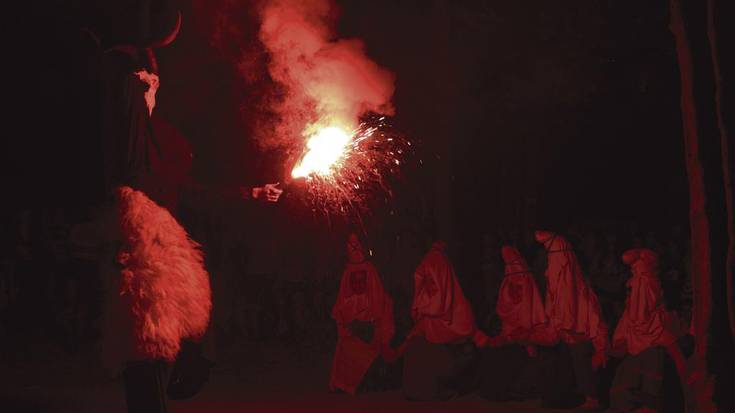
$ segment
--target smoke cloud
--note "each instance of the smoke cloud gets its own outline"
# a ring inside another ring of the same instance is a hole
[[[366,55],[364,44],[360,39],[337,39],[334,32],[334,25],[337,16],[336,5],[331,0],[266,0],[258,10],[261,21],[258,36],[268,55],[267,71],[278,90],[269,100],[268,105],[275,116],[267,121],[273,125],[264,125],[256,136],[262,147],[290,146],[303,143],[303,135],[312,126],[341,126],[349,130],[357,126],[359,117],[368,112],[390,115],[394,112],[391,101],[394,90],[394,75],[374,62]]]

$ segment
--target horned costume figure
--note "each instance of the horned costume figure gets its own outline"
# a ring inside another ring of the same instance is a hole
[[[107,237],[100,264],[100,270],[106,292],[102,343],[103,363],[114,373],[122,364],[128,412],[166,412],[164,385],[165,363],[175,360],[182,339],[188,337],[196,339],[202,336],[207,327],[211,305],[209,278],[204,266],[202,253],[169,211],[176,197],[175,182],[182,175],[169,172],[186,170],[173,167],[180,163],[161,144],[154,129],[152,115],[155,108],[155,95],[159,84],[154,49],[168,44],[177,36],[182,16],[170,1],[140,3],[140,16],[120,16],[120,20],[129,24],[116,33],[103,33],[99,41],[99,90],[105,170],[105,186],[108,198],[114,205],[107,214]]]
[[[332,318],[336,321],[338,330],[338,340],[331,371],[330,390],[341,390],[354,395],[365,375],[380,353],[386,349],[395,331],[393,316],[393,304],[391,298],[386,294],[376,268],[366,259],[363,248],[357,236],[351,233],[347,245],[348,262],[343,274],[337,299],[332,311]]]
[[[95,35],[97,72],[88,87],[97,91],[89,95],[99,97],[99,113],[90,114],[89,121],[99,118],[104,152],[106,205],[106,238],[100,261],[100,271],[106,291],[102,344],[103,362],[114,374],[123,364],[128,410],[132,412],[166,412],[166,400],[163,383],[165,363],[175,360],[183,338],[200,339],[207,328],[212,304],[209,277],[204,267],[202,252],[175,218],[181,188],[193,185],[189,176],[192,160],[191,147],[179,133],[156,114],[156,93],[160,83],[154,49],[167,45],[176,39],[183,17],[172,0],[144,0],[118,10],[106,9],[106,15],[115,15],[115,21],[100,25],[101,31]],[[250,191],[237,190],[239,198],[265,198],[274,202],[282,192],[272,185]],[[115,8],[115,2],[105,7]]]

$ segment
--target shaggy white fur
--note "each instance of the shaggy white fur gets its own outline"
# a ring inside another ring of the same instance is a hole
[[[190,239],[186,231],[166,209],[159,206],[142,192],[126,187],[121,187],[117,190],[122,238],[125,244],[118,257],[119,262],[123,265],[120,295],[129,307],[133,316],[136,341],[136,351],[147,357],[173,360],[179,351],[181,339],[187,337],[198,339],[203,335],[208,325],[212,303],[208,273],[203,266],[203,254],[198,243]]]

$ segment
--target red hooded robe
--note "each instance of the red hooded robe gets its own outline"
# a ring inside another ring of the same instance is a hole
[[[337,299],[332,311],[332,316],[336,321],[338,329],[338,340],[331,371],[330,390],[340,389],[351,394],[355,393],[363,377],[379,353],[386,348],[394,333],[393,307],[391,298],[386,294],[376,269],[364,256],[363,248],[355,234],[349,237],[347,248],[348,254],[348,262],[343,274]],[[356,320],[372,323],[374,329],[373,338],[370,344],[352,335],[349,325]]]
[[[536,231],[535,236],[536,240],[544,245],[547,252],[548,262],[546,271],[547,285],[545,304],[546,313],[550,324],[559,334],[561,339],[568,343],[591,341],[598,352],[608,349],[607,327],[602,320],[600,314],[600,308],[597,296],[584,280],[581,268],[571,246],[567,240],[556,234],[545,231]]]
[[[500,335],[512,341],[512,338],[529,334],[536,330],[546,330],[547,320],[542,301],[533,276],[528,267],[527,263],[515,247],[505,246],[500,250],[505,264],[505,277],[501,285],[496,308],[497,313],[502,322],[502,329]]]
[[[414,276],[415,286],[412,307],[412,314],[415,324],[412,334],[423,335],[430,343],[456,343],[468,338],[472,338],[476,331],[475,321],[470,304],[465,297],[459,284],[453,268],[445,252],[446,244],[442,242],[435,242],[416,270]]]
[[[636,355],[651,347],[658,346],[668,346],[676,340],[675,335],[667,327],[667,314],[663,302],[663,295],[658,276],[658,258],[655,252],[649,249],[632,249],[625,252],[622,259],[631,269],[633,276],[627,283],[630,293],[626,301],[626,307],[614,333],[613,342],[618,349],[624,348],[629,354]]]

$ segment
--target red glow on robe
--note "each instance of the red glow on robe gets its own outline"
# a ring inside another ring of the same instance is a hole
[[[123,265],[120,292],[132,315],[135,340],[135,352],[141,357],[173,360],[178,352],[181,338],[189,337],[197,339],[203,335],[208,325],[211,308],[211,294],[208,274],[203,266],[203,255],[197,243],[189,238],[188,234],[167,210],[157,205],[142,192],[126,187],[120,187],[117,192],[119,205],[121,234],[124,245],[117,259]]]
[[[376,269],[370,262],[365,260],[362,246],[356,236],[351,235],[347,247],[349,260],[344,271],[337,299],[331,314],[338,326],[338,340],[331,371],[330,390],[340,389],[351,394],[355,393],[363,377],[379,353],[386,348],[394,333],[393,307],[391,298],[386,294]],[[374,330],[372,342],[367,343],[351,334],[349,324],[356,320],[372,323]]]
[[[526,262],[517,249],[509,246],[505,246],[500,250],[505,264],[505,276],[501,285],[497,302],[496,311],[502,322],[502,328],[501,335],[508,337],[517,336],[520,329],[523,333],[528,333],[537,328],[542,328],[548,323],[540,294]]]
[[[416,270],[414,276],[415,286],[412,307],[412,316],[416,324],[414,328],[414,334],[423,335],[427,341],[434,343],[455,343],[474,336],[476,326],[472,310],[462,291],[453,268],[445,252],[446,244],[442,242],[435,242]]]
[[[630,293],[626,301],[626,307],[614,333],[613,342],[618,349],[624,347],[628,353],[636,355],[651,347],[658,346],[668,346],[676,340],[675,336],[667,327],[667,314],[663,302],[663,295],[658,274],[658,258],[655,252],[649,249],[642,248],[627,250],[623,256],[623,261],[630,266],[633,276],[627,283]]]
[[[536,240],[544,245],[547,252],[548,262],[545,274],[547,281],[547,286],[545,302],[545,310],[551,326],[558,331],[561,338],[568,343],[591,340],[598,351],[608,348],[607,328],[600,316],[600,308],[597,296],[584,280],[581,268],[571,246],[567,240],[560,236],[546,231],[536,231],[535,236]]]

